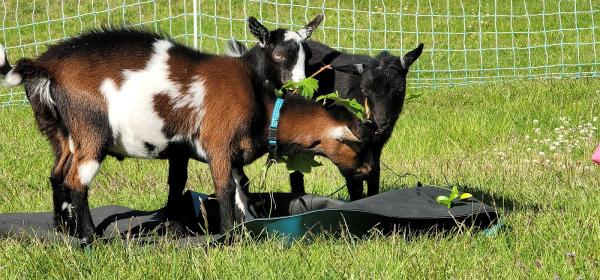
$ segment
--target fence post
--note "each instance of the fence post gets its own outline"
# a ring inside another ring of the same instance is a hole
[[[197,15],[198,7],[198,0],[193,0],[193,44],[194,48],[197,49],[198,47],[198,24],[197,20],[198,14]]]

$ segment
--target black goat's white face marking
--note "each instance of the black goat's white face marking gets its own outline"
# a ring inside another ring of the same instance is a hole
[[[305,59],[306,55],[302,45],[303,37],[298,33],[291,31],[287,31],[285,34],[284,41],[292,41],[296,43],[298,49],[295,61],[293,64],[291,72],[291,80],[297,82],[305,78]]]

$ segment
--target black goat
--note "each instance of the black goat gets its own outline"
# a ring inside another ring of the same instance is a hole
[[[318,96],[336,91],[344,98],[354,98],[364,105],[368,103],[370,114],[370,119],[378,127],[371,144],[368,148],[372,150],[373,162],[372,170],[367,179],[368,189],[367,195],[373,195],[379,193],[380,175],[380,159],[383,147],[390,137],[403,107],[406,91],[406,78],[409,68],[421,54],[423,49],[423,43],[400,58],[383,51],[374,58],[364,55],[345,54],[320,43],[308,40],[304,45],[306,56],[306,73],[309,75],[316,72],[325,65],[331,64],[334,71],[323,71],[315,77],[319,82]],[[355,200],[364,197],[362,180],[344,174],[351,200]],[[292,192],[304,192],[303,174],[299,172],[293,172],[290,176]],[[239,56],[248,50],[238,41],[230,40],[227,54],[231,56]]]

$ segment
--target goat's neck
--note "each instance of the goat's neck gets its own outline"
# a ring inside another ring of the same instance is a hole
[[[284,151],[293,152],[309,149],[326,138],[328,132],[337,127],[343,125],[341,121],[334,119],[324,108],[319,105],[313,104],[306,104],[307,106],[297,105],[286,107],[280,113],[277,137],[279,143],[284,149]],[[274,99],[271,97],[265,99],[265,112],[267,121],[264,127],[263,142],[267,144],[268,132],[274,106]]]
[[[267,87],[272,85],[272,81],[270,81],[270,77],[267,77],[267,71],[265,63],[266,59],[263,52],[261,51],[259,47],[253,47],[247,52],[242,56],[242,59],[247,66],[250,73],[253,84],[262,86],[263,87]]]

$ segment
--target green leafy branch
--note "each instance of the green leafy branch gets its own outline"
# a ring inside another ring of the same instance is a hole
[[[340,97],[337,91],[336,92],[324,95],[317,97],[315,101],[319,101],[329,99],[327,100],[331,100],[335,103],[343,106],[352,113],[359,119],[363,122],[366,118],[366,112],[365,107],[361,104],[354,98],[350,99],[344,99]]]
[[[441,204],[446,206],[449,210],[451,207],[453,202],[456,200],[460,201],[472,197],[472,194],[466,192],[459,195],[458,187],[454,186],[449,196],[438,196],[436,197],[436,201]]]
[[[308,77],[298,82],[290,81],[285,84],[279,89],[275,89],[275,95],[278,97],[283,97],[287,91],[291,94],[297,94],[309,100],[313,100],[314,94],[318,89],[318,81],[314,77],[323,71],[331,69],[331,65],[326,65]],[[305,153],[296,153],[296,154],[285,156],[279,159],[280,162],[285,162],[288,170],[295,170],[304,173],[310,173],[313,167],[323,166],[322,164],[315,160],[313,154]],[[337,92],[336,92],[321,96],[320,96],[314,101],[317,102],[323,100],[331,100],[335,103],[343,106],[347,109],[359,119],[363,122],[367,115],[364,107],[359,102],[354,99],[342,99]]]

